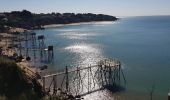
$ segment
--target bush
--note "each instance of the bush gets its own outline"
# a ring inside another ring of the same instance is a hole
[[[4,96],[8,98],[8,99],[17,100],[28,100],[32,98],[37,98],[35,99],[31,99],[33,100],[37,100],[38,98],[38,97],[34,91],[33,91],[32,87],[32,83],[30,82],[29,82],[28,78],[20,68],[21,67],[18,67],[16,63],[6,58],[2,57],[0,57],[0,93],[1,97],[5,97]]]

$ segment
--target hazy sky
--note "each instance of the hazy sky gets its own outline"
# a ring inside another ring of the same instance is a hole
[[[97,13],[108,14],[118,16],[138,16],[143,15],[141,16],[150,15],[170,15],[170,0],[0,0],[0,12],[17,10],[21,10],[26,9],[32,12],[41,13],[41,12],[45,13],[52,12],[59,12],[64,13],[64,12],[83,13]]]

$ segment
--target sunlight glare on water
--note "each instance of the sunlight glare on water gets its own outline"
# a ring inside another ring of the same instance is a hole
[[[98,91],[85,96],[84,95],[84,100],[120,100],[120,99],[119,95],[115,94],[112,93],[107,90],[100,90],[102,91]]]
[[[78,58],[77,63],[79,63],[80,66],[95,65],[100,59],[101,61],[102,55],[100,49],[97,48],[99,47],[95,44],[90,44],[92,45],[88,44],[73,44],[75,45],[71,45],[67,47],[65,47],[65,51],[66,50],[71,53],[76,53],[76,55],[79,55],[79,60]]]
[[[100,59],[105,58],[116,58],[121,61],[127,82],[128,82],[125,93],[124,91],[118,96],[109,93],[104,91],[96,92],[86,96],[84,100],[149,100],[149,90],[155,81],[156,87],[154,94],[154,100],[165,100],[169,91],[170,77],[169,73],[170,73],[169,61],[170,57],[170,38],[169,40],[170,32],[169,28],[170,26],[170,16],[151,16],[149,17],[133,17],[121,19],[117,22],[105,23],[95,23],[74,25],[70,25],[62,27],[55,28],[51,28],[44,30],[40,30],[34,31],[38,34],[42,34],[46,36],[46,43],[54,46],[54,61],[49,68],[59,69],[63,69],[67,66],[72,67],[76,67],[80,66],[85,67],[89,66],[89,64],[96,64]]]
[[[86,40],[87,38],[87,37],[91,36],[95,36],[95,34],[94,33],[90,33],[86,34],[88,33],[83,33],[72,31],[68,31],[63,33],[57,34],[57,36],[61,36],[60,37],[69,39],[74,40],[76,39],[81,40]]]

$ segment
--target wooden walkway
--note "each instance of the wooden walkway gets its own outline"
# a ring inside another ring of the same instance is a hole
[[[122,70],[121,65],[121,64],[118,60],[114,59],[113,60],[109,59],[105,59],[105,60],[100,61],[97,65],[85,67],[83,68],[77,67],[74,69],[68,69],[67,65],[64,72],[43,76],[42,80],[43,86],[44,91],[52,95],[57,95],[58,91],[61,91],[65,93],[68,93],[75,96],[79,95],[83,95],[91,93],[99,90],[104,89],[109,86],[111,86],[115,89],[116,89],[120,88],[117,86],[124,86],[126,83],[125,77]]]

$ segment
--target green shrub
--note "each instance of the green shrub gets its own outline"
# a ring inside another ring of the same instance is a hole
[[[32,87],[32,83],[20,68],[21,67],[18,67],[16,63],[6,58],[0,57],[0,93],[1,97],[6,97],[10,100],[12,97],[12,100],[30,100],[32,97],[32,100],[39,100],[37,99],[38,97],[34,91],[33,91]]]

